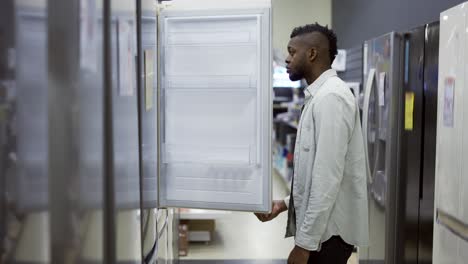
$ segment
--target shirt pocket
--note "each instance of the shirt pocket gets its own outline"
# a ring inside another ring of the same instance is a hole
[[[313,152],[314,148],[314,134],[313,127],[309,124],[304,124],[303,128],[302,126],[301,137],[299,147],[302,153],[306,154],[307,155]]]
[[[311,171],[311,168],[315,154],[314,135],[312,126],[303,126],[302,128],[300,141],[297,147],[300,150],[298,154],[299,154],[297,170],[296,174],[297,178],[298,192],[304,193],[306,187],[307,179],[310,175]]]

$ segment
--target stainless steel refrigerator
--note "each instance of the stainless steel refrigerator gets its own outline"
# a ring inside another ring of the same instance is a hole
[[[365,87],[364,91],[363,118],[364,136],[367,142],[369,203],[370,216],[370,246],[361,250],[360,257],[362,263],[385,263],[389,264],[414,263],[431,263],[435,164],[435,150],[437,98],[439,26],[437,22],[400,33],[394,32],[366,42],[364,48]]]
[[[364,43],[364,84],[363,116],[362,121],[366,155],[368,163],[369,218],[370,242],[370,247],[360,249],[360,260],[364,263],[394,263],[395,254],[393,246],[396,240],[396,228],[395,224],[396,210],[396,188],[398,173],[398,154],[400,98],[402,91],[400,84],[403,46],[402,48],[402,35],[393,32]]]

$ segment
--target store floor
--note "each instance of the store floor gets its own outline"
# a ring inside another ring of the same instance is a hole
[[[292,238],[284,239],[287,216],[285,212],[271,222],[262,223],[251,213],[232,212],[219,217],[216,221],[216,230],[213,240],[208,243],[190,243],[187,257],[181,257],[181,264],[216,263],[241,264],[284,264],[290,252],[294,246],[294,242]],[[284,198],[288,192],[284,181],[274,172],[273,181],[273,199],[280,199]],[[353,256],[348,264],[357,264],[356,256]]]

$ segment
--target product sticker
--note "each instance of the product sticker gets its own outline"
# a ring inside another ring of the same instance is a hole
[[[378,85],[379,93],[379,106],[384,106],[385,104],[385,90],[386,74],[387,73],[383,72],[379,74],[379,81]]]
[[[453,127],[454,125],[454,100],[455,78],[451,77],[447,77],[445,80],[444,98],[443,119],[444,126],[449,127]]]
[[[410,131],[412,131],[414,126],[414,103],[415,93],[413,92],[406,92],[405,95],[405,130]]]

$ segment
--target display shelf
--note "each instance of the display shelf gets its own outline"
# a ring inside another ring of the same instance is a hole
[[[230,214],[232,212],[226,211],[221,211],[198,209],[180,209],[179,216],[181,223],[187,225],[188,233],[188,241],[193,242],[209,242],[212,240],[213,234],[215,231],[215,221],[219,218]]]

